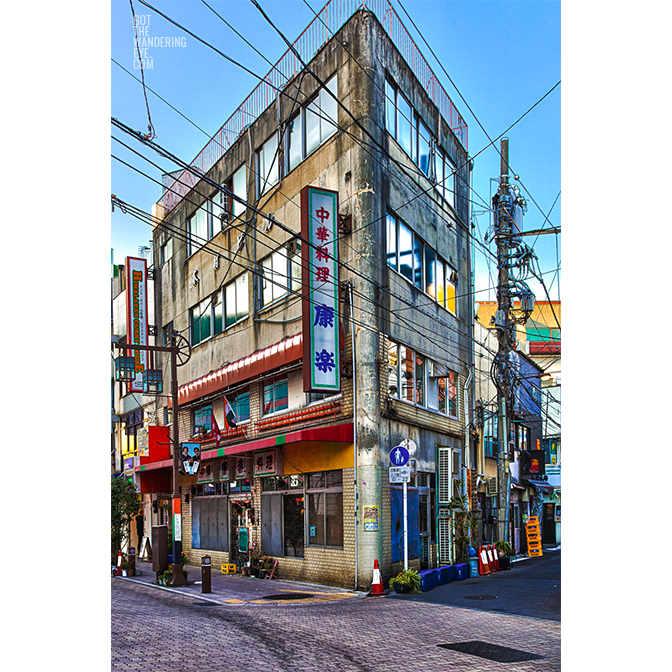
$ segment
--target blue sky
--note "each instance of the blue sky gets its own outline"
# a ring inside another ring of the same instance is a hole
[[[469,126],[469,153],[476,157],[473,178],[475,211],[484,211],[495,188],[490,179],[499,175],[499,155],[479,126],[494,140],[561,80],[560,2],[549,0],[445,0],[439,1],[403,0],[403,5],[422,35],[418,35],[397,0],[392,5]],[[186,38],[185,47],[151,47],[146,54],[152,65],[145,69],[145,83],[211,136],[254,88],[258,81],[136,0],[132,4],[149,37]],[[540,229],[555,202],[545,226],[561,226],[561,84],[509,132],[509,162],[529,203],[524,229]],[[160,1],[147,2],[262,77],[271,69],[267,62],[240,39],[200,0]],[[261,52],[272,63],[286,51],[286,45],[248,0],[207,0],[209,5]],[[157,142],[184,160],[191,161],[208,140],[205,135],[148,91],[149,106]],[[115,63],[111,62],[111,115],[141,132],[147,130],[147,113],[141,85]],[[113,159],[111,169],[111,191],[123,200],[148,211],[160,196],[160,186]],[[140,70],[134,67],[134,38],[130,3],[125,0],[111,1],[111,58],[139,78]],[[112,215],[112,244],[116,264],[148,243],[152,233],[147,225],[116,210]],[[292,42],[314,17],[303,0],[261,0],[263,9]],[[558,299],[559,279],[554,272],[561,261],[560,241],[552,234],[526,240],[534,244],[551,298]],[[496,270],[491,260],[489,269],[483,252],[476,253],[476,299],[495,300],[494,291],[488,291]],[[162,172],[112,140],[112,153],[159,181]],[[113,134],[162,167],[171,170],[173,165],[116,130]],[[475,233],[481,240],[491,222],[490,214],[479,214]],[[529,282],[539,301],[547,297],[534,278]],[[452,85],[423,41],[424,37],[456,86]],[[308,0],[316,12],[324,5]]]

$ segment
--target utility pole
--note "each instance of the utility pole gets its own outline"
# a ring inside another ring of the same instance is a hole
[[[510,392],[508,369],[512,347],[512,338],[515,328],[510,319],[512,303],[509,291],[509,275],[508,244],[512,232],[511,207],[508,179],[508,138],[502,138],[501,146],[500,186],[497,197],[497,225],[496,230],[498,273],[498,309],[495,322],[499,342],[496,367],[499,373],[495,382],[498,390],[498,500],[498,540],[508,541],[508,524],[510,492],[508,450],[508,403]]]
[[[494,320],[498,341],[498,351],[494,361],[493,381],[498,391],[498,434],[499,448],[497,456],[498,472],[498,540],[511,542],[509,509],[510,501],[510,486],[509,453],[510,419],[513,415],[514,405],[514,387],[518,385],[516,324],[525,325],[534,307],[534,295],[523,279],[531,270],[531,265],[536,256],[531,248],[522,242],[522,215],[527,205],[516,187],[509,184],[509,153],[508,138],[502,138],[501,145],[500,187],[493,199],[493,209],[496,221],[495,234],[497,245],[498,283],[497,291],[498,307]],[[518,297],[520,306],[514,306],[514,297]],[[519,269],[515,275],[509,274],[512,268]]]

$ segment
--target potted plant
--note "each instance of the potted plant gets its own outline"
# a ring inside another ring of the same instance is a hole
[[[397,576],[390,579],[389,586],[393,588],[396,593],[420,593],[420,574],[415,570],[411,569],[407,569],[401,571]]]
[[[499,556],[498,560],[500,569],[510,569],[510,558],[514,553],[513,549],[508,542],[501,540],[503,541],[495,541],[495,548]]]

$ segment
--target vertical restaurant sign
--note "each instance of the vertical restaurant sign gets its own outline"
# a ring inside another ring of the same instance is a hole
[[[127,344],[148,345],[147,280],[147,264],[145,259],[126,257],[126,264]],[[144,350],[126,351],[126,355],[134,357],[136,377],[134,381],[127,385],[130,392],[143,392],[143,374],[148,367],[147,362],[148,352]]]
[[[338,192],[307,186],[301,191],[302,223],[302,238],[309,243],[302,246],[303,316],[303,376],[305,392],[340,392],[339,336],[340,332],[339,299],[338,235]]]

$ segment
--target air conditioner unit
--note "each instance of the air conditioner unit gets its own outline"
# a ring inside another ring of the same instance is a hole
[[[493,496],[497,494],[497,477],[492,477],[487,479],[486,484],[486,494],[489,496]]]

